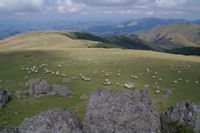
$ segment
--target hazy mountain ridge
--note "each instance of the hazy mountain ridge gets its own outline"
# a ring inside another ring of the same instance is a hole
[[[198,25],[187,22],[183,22],[183,23],[172,24],[164,26],[160,25],[159,25],[154,28],[150,30],[137,33],[139,38],[142,39],[155,43],[155,44],[163,46],[167,48],[175,48],[189,46],[200,46],[200,26]]]
[[[200,24],[198,20],[196,21],[190,21],[183,19],[169,19],[149,18],[146,18],[142,19],[136,19],[120,22],[68,22],[63,20],[45,21],[36,21],[38,20],[30,21],[15,20],[9,21],[1,21],[0,24],[0,39],[1,39],[14,35],[21,33],[32,31],[43,30],[73,30],[87,32],[100,36],[104,36],[105,37],[109,36],[124,35],[138,31],[144,30],[148,30],[158,25],[165,25],[177,23],[182,22],[193,22],[199,24]],[[11,23],[14,22],[16,23]]]

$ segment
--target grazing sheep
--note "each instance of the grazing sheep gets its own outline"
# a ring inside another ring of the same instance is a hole
[[[124,84],[124,87],[128,89],[132,89],[136,87],[135,86],[134,83],[129,83],[131,82]]]

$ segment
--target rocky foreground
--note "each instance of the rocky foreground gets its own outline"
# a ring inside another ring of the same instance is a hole
[[[109,90],[100,88],[93,92],[90,97],[84,121],[82,122],[74,115],[66,110],[60,109],[48,110],[30,118],[26,118],[21,124],[16,127],[7,127],[3,129],[0,133],[156,133],[187,132],[191,132],[200,133],[200,104],[196,104],[191,102],[187,102],[174,105],[168,109],[165,113],[159,114],[155,104],[151,99],[147,91],[145,90],[141,90],[127,91],[129,90],[117,91]]]

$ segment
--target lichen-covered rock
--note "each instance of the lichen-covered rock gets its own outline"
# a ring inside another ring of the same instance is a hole
[[[71,94],[73,92],[70,91],[68,87],[60,85],[55,85],[55,83],[52,87],[52,90],[51,94],[56,95],[56,94],[62,96],[67,96]]]
[[[29,94],[32,95],[37,95],[49,93],[51,90],[50,86],[47,81],[43,79],[38,78],[36,79],[32,79],[28,81],[30,82],[27,82],[27,84],[29,87]]]
[[[2,86],[1,88],[0,86],[0,109],[9,101],[10,95],[9,91],[7,90],[3,90]]]
[[[159,113],[157,110],[155,103],[151,100],[147,91],[145,90],[141,90],[127,91],[129,90],[118,91],[108,90],[100,88],[93,92],[90,97],[85,117],[84,122],[84,132],[87,133],[159,133],[160,131],[160,122]]]
[[[13,128],[9,127],[5,127],[4,129],[0,131],[0,133],[19,133],[17,128],[15,127]]]
[[[82,133],[82,126],[80,121],[76,116],[69,112],[65,110],[61,109],[55,109],[53,110],[49,110],[32,117],[33,118],[26,118],[23,123],[21,123],[18,127],[18,129],[19,133]]]
[[[161,129],[163,133],[167,133],[176,132],[180,131],[180,127],[182,128],[186,128],[188,127],[194,131],[195,133],[199,133],[200,131],[200,104],[196,104],[192,102],[188,101],[186,102],[180,103],[169,107],[167,111],[161,114],[160,119],[161,117]],[[177,127],[178,125],[183,125],[181,126]]]

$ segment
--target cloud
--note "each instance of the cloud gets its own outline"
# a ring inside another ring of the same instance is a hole
[[[19,13],[20,12],[32,12],[41,11],[43,7],[43,0],[0,0],[0,11],[3,12]]]
[[[57,11],[60,13],[65,13],[70,12],[68,13],[78,12],[84,8],[86,6],[82,3],[75,3],[71,1],[73,0],[57,0]]]
[[[52,14],[50,13],[69,14],[123,14],[128,14],[126,15],[133,14],[141,16],[140,15],[142,14],[147,16],[152,15],[158,15],[158,14],[162,15],[169,14],[167,15],[174,14],[187,14],[191,13],[196,14],[200,14],[200,0],[0,0],[0,14],[4,13],[4,14],[8,13],[17,14],[40,13],[47,13]]]

